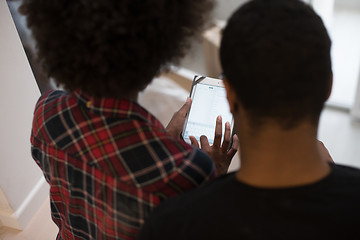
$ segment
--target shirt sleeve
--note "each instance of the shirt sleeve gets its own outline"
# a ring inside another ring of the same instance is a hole
[[[44,122],[44,116],[46,112],[47,105],[50,101],[55,99],[60,96],[65,95],[65,92],[57,90],[50,90],[43,94],[38,100],[35,107],[33,120],[30,140],[31,144],[31,151],[32,157],[41,169],[42,170],[46,180],[50,183],[50,172],[51,174],[49,163],[45,160],[46,156],[47,156],[42,131],[43,126]]]
[[[189,191],[189,190],[197,188],[215,178],[216,174],[215,167],[212,159],[206,154],[201,150],[194,148],[181,162],[177,164],[176,168],[170,173],[168,177],[164,179],[165,185],[155,194],[159,196],[163,200],[177,195],[180,193]]]

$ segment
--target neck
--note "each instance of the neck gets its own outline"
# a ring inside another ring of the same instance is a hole
[[[264,126],[254,134],[249,131],[239,130],[239,135],[241,150],[241,168],[237,173],[237,179],[254,186],[274,188],[279,187],[289,187],[309,184],[317,181],[327,176],[330,172],[330,167],[322,157],[319,151],[316,137],[317,133],[317,128],[312,125],[307,123],[303,123],[293,129],[285,130],[273,125]]]
[[[138,94],[139,93],[127,96],[127,98],[135,102],[138,102]]]

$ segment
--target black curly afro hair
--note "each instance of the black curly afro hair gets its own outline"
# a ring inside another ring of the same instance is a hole
[[[24,0],[20,10],[27,18],[28,25],[37,43],[38,56],[46,73],[67,90],[72,91],[79,89],[95,97],[121,97],[128,96],[144,89],[161,70],[166,69],[172,63],[176,64],[190,44],[190,39],[201,31],[209,17],[214,4],[212,0]]]

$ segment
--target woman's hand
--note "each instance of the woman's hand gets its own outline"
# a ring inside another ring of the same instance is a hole
[[[225,130],[223,143],[221,145],[222,133],[222,119],[219,115],[216,120],[215,135],[213,144],[211,147],[206,136],[203,135],[200,137],[201,149],[207,153],[214,161],[217,172],[219,175],[228,173],[227,172],[230,164],[233,157],[236,153],[238,149],[238,139],[237,135],[233,135],[233,142],[232,146],[230,150],[228,150],[230,144],[231,134],[231,127],[229,122],[225,122]],[[199,148],[199,144],[194,136],[190,136],[191,144]]]
[[[187,115],[190,109],[192,101],[191,102],[191,98],[187,98],[186,102],[185,103],[178,111],[174,113],[172,118],[169,123],[166,129],[167,132],[174,137],[179,138],[181,137],[181,135]]]

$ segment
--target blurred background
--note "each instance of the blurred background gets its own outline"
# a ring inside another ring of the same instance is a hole
[[[352,111],[356,101],[359,75],[360,69],[360,28],[358,27],[360,23],[360,1],[356,0],[306,0],[319,14],[323,18],[333,42],[332,55],[334,78],[334,85],[332,94],[328,102],[329,105],[343,108]],[[220,39],[220,30],[225,24],[228,18],[235,9],[247,0],[218,0],[216,8],[214,12],[213,21],[214,28],[210,28],[208,32],[204,34],[202,40],[194,41],[192,49],[182,62],[180,66],[199,74],[215,77],[221,72],[220,66],[216,64],[217,49]],[[8,4],[28,58],[35,76],[42,90],[46,90],[55,86],[51,82],[49,83],[45,76],[41,73],[41,69],[37,65],[35,59],[35,44],[31,37],[31,32],[27,29],[25,18],[18,14],[17,9],[22,0],[9,0]],[[215,45],[215,48],[211,49],[211,45]]]

